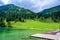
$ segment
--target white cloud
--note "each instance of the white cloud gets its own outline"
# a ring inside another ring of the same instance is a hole
[[[18,6],[26,8],[31,10],[35,12],[38,12],[47,8],[49,8],[57,5],[60,4],[60,0],[3,0],[1,1],[5,4],[9,4],[9,3],[18,5]]]
[[[5,4],[8,4],[9,0],[3,0],[1,1]]]
[[[38,1],[33,0],[32,3],[36,4],[32,7],[30,8],[34,8],[37,9],[32,11],[38,12],[51,7],[58,5],[60,3],[59,0],[41,0],[43,1],[36,0]]]

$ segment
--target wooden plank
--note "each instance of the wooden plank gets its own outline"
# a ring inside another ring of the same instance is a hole
[[[55,40],[56,39],[56,35],[44,34],[35,34],[30,36],[34,37],[41,38],[47,39],[50,39]]]

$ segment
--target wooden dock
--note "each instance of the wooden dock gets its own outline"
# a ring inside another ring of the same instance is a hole
[[[50,40],[60,40],[60,39],[57,39],[57,35],[53,35],[47,34],[33,34],[35,35],[30,35],[33,37],[45,39]]]

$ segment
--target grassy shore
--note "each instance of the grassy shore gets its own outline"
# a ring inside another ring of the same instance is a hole
[[[12,23],[13,28],[8,28],[10,29],[6,28],[8,29],[4,28],[1,28],[0,31],[0,40],[42,40],[40,38],[36,38],[30,37],[32,35],[38,33],[43,33],[54,30],[60,27],[60,23],[53,23],[55,22],[50,23],[40,22],[38,21],[28,20],[25,22],[15,22],[17,23],[13,22]]]

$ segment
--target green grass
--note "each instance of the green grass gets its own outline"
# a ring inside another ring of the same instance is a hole
[[[56,29],[60,27],[60,23],[53,23],[55,22],[49,23],[39,22],[39,21],[27,20],[26,22],[22,22],[12,23],[12,25],[15,29],[16,28],[22,29],[20,28],[25,29]]]

